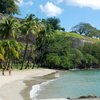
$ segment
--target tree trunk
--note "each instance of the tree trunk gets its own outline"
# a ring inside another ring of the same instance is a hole
[[[6,67],[8,67],[9,75],[11,75],[11,60],[9,58],[8,62],[8,66]]]
[[[28,44],[28,36],[29,38],[28,34],[26,37],[26,44],[24,53],[22,63],[22,65],[20,69],[21,71],[23,68],[24,64],[27,52]]]
[[[26,70],[29,66],[29,59],[28,60],[25,68]]]
[[[29,64],[32,53],[33,49],[32,51],[32,43],[31,45],[31,49],[28,57],[28,61],[25,68],[26,70],[29,66]]]
[[[2,69],[2,74],[4,77],[5,66],[2,64],[1,63]]]

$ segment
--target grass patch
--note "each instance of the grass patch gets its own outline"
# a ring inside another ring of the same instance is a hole
[[[80,39],[88,41],[88,42],[92,42],[97,43],[95,42],[100,42],[100,39],[90,38],[92,37],[85,36],[75,33],[67,32],[63,32],[57,31],[56,34],[60,35],[65,34],[66,37],[68,37]]]

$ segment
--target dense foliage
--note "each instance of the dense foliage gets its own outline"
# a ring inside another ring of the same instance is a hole
[[[48,17],[46,21],[48,21],[46,22],[50,24],[52,29],[55,30],[60,30],[65,31],[65,29],[64,28],[60,26],[60,20],[59,19],[54,17],[50,17],[49,19]]]
[[[23,19],[16,18],[11,15],[17,14],[19,13],[18,0],[0,0],[0,70],[2,67],[2,73],[4,76],[4,71],[5,69],[9,70],[9,76],[11,73],[11,68],[25,69],[37,67],[42,67],[58,69],[72,69],[76,68],[81,69],[100,68],[100,30],[97,29],[91,25],[87,23],[81,23],[77,25],[72,28],[72,32],[65,32],[65,30],[60,24],[60,19],[53,17],[52,17],[45,19],[40,19],[38,18],[33,14],[28,15]]]
[[[0,36],[1,40],[0,41],[0,61],[2,66],[0,67],[5,68],[7,68],[8,69],[13,67],[14,68],[24,69],[38,67],[43,67],[59,69],[66,69],[81,68],[79,69],[86,68],[96,68],[100,67],[100,42],[93,42],[85,40],[85,42],[82,42],[82,46],[81,44],[81,39],[85,39],[83,37],[73,33],[64,32],[64,30],[61,30],[60,24],[58,19],[54,18],[43,19],[39,19],[33,14],[31,14],[27,16],[26,15],[25,19],[19,20],[10,16],[7,17],[2,19],[0,22]],[[76,41],[78,46],[73,46],[75,43]]]
[[[18,0],[0,0],[0,13],[6,14],[10,14],[10,15],[14,14],[18,14],[19,13],[19,9],[17,4],[18,2]]]
[[[42,65],[45,66],[52,68],[65,69],[78,68],[82,69],[80,68],[96,68],[100,66],[100,43],[94,43],[96,44],[89,43],[85,43],[84,46],[76,48],[72,48],[73,43],[72,42],[71,38],[66,37],[66,34],[65,33],[61,34],[55,33],[55,36],[54,34],[50,41],[49,46],[48,54],[45,55],[46,57],[45,63]]]

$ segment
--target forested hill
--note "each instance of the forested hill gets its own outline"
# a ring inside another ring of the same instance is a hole
[[[48,53],[46,56],[47,57],[46,59],[47,63],[42,65],[44,66],[48,66],[52,68],[62,68],[66,69],[77,68],[96,68],[100,67],[100,41],[99,39],[95,39],[88,37],[80,35],[75,33],[63,32],[56,31],[56,32],[51,39],[48,47],[49,48]]]
[[[84,46],[85,43],[94,43],[92,44],[100,42],[100,39],[88,37],[88,36],[81,35],[76,33],[70,32],[66,32],[56,31],[56,34],[60,35],[65,34],[66,37],[70,38],[70,39],[73,43],[73,47],[77,47]]]
[[[24,69],[38,67],[44,67],[51,68],[60,69],[85,68],[99,68],[100,66],[100,39],[97,39],[89,37],[85,35],[80,35],[79,33],[69,32],[65,32],[64,27],[63,29],[60,25],[60,20],[54,17],[55,18],[42,19],[38,19],[35,15],[31,14],[27,16],[27,17],[23,19],[15,18],[16,17],[1,14],[0,28],[0,35],[1,39],[0,44],[0,60],[3,62],[7,62],[9,66],[7,67],[11,66],[9,65],[10,63],[13,67],[18,66],[20,66],[16,68]]]
[[[8,69],[15,68],[24,69],[38,67],[42,67],[60,69],[67,69],[78,68],[82,69],[83,68],[100,68],[100,38],[99,40],[100,35],[99,30],[89,24],[85,23],[82,23],[75,26],[71,29],[71,32],[66,32],[64,28],[62,27],[60,23],[60,19],[55,17],[45,18],[47,19],[41,19],[32,14],[27,15],[25,18],[21,19],[14,17],[14,14],[18,14],[19,12],[19,8],[17,4],[16,0],[1,0],[0,3],[0,13],[0,68]]]

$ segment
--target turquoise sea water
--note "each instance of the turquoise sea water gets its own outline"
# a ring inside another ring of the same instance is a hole
[[[93,70],[91,71],[72,71],[64,73],[64,75],[63,75],[56,80],[55,81],[51,81],[51,82],[47,84],[41,85],[41,89],[38,93],[37,99],[38,98],[42,99],[53,98],[68,98],[66,97],[76,98],[80,96],[91,95],[93,95],[100,96],[100,70]]]

